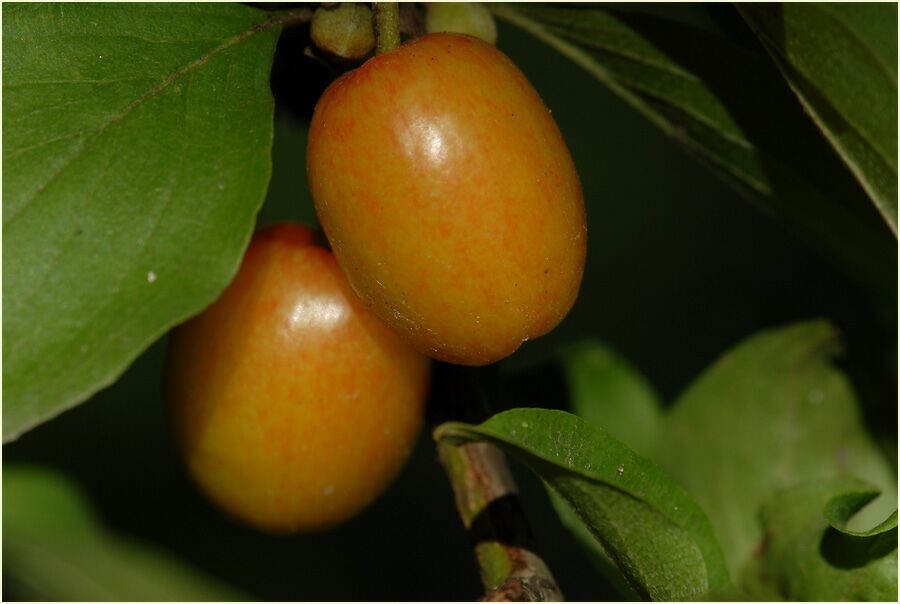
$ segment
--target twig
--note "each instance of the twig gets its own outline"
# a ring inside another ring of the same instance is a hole
[[[458,511],[473,542],[486,593],[481,601],[563,601],[563,596],[544,561],[530,549],[532,538],[525,516],[517,496],[517,489],[503,453],[496,446],[486,443],[472,443],[456,446],[438,442],[438,452],[454,492]]]
[[[373,11],[376,40],[376,54],[380,54],[394,50],[400,46],[400,26],[399,7],[397,2],[374,2],[372,7]]]
[[[308,24],[312,19],[313,11],[308,8],[298,8],[287,10],[274,10],[269,13],[269,19],[266,25],[271,26],[277,26],[290,27],[302,24]]]

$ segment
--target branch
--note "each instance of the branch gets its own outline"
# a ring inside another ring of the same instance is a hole
[[[563,601],[563,596],[544,561],[531,550],[532,536],[517,496],[517,489],[503,453],[496,446],[486,443],[472,443],[456,446],[438,442],[438,452],[454,492],[458,511],[474,545],[483,583],[487,592],[482,601]]]

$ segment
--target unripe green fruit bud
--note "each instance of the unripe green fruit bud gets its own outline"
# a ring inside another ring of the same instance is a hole
[[[349,60],[358,60],[370,53],[374,47],[375,39],[371,11],[366,5],[358,3],[338,3],[333,6],[318,8],[314,13],[311,24],[311,37],[317,48],[339,58]]]
[[[427,4],[426,29],[428,33],[445,32],[467,34],[478,38],[493,45],[496,43],[497,35],[496,25],[490,12],[482,4],[466,2],[439,2]]]

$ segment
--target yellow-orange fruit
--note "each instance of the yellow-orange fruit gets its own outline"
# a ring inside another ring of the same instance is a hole
[[[355,515],[387,488],[406,460],[421,429],[431,362],[391,331],[358,300],[329,251],[314,244],[312,231],[298,225],[282,224],[257,233],[233,282],[210,308],[173,331],[168,351],[166,388],[175,435],[191,475],[204,492],[228,513],[263,530],[277,533],[326,529]]]
[[[586,253],[586,225],[582,192],[573,161],[552,116],[528,81],[504,54],[476,38],[455,34],[430,34],[372,59],[332,83],[317,103],[309,134],[307,160],[309,182],[317,213],[335,254],[354,289],[375,313],[427,355],[450,362],[475,365],[491,363],[513,353],[525,340],[545,334],[564,318],[578,295]]]

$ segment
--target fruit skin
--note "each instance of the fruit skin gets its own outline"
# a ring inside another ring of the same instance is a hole
[[[330,252],[313,244],[314,233],[300,225],[282,224],[256,233],[234,280],[211,308],[174,330],[168,350],[166,391],[175,435],[191,476],[211,499],[233,516],[271,533],[324,530],[354,516],[384,490],[405,463],[421,429],[431,363],[383,325],[354,295]]]
[[[574,163],[553,118],[525,77],[506,56],[488,44],[468,36],[440,33],[427,35],[388,53],[379,55],[335,81],[320,98],[312,119],[307,152],[308,179],[319,218],[350,284],[375,313],[427,355],[453,363],[476,365],[491,363],[513,353],[524,341],[547,333],[563,319],[577,298],[584,267],[587,237],[583,196]]]

